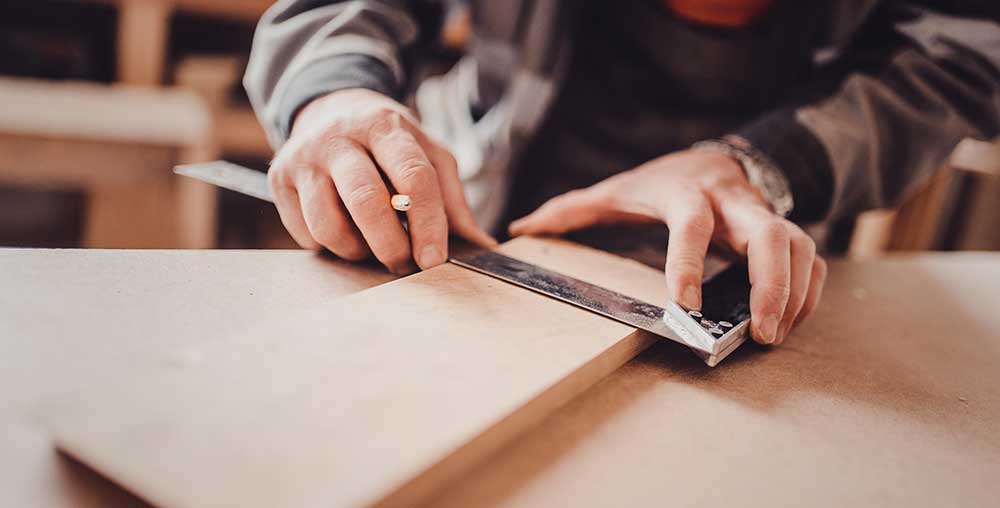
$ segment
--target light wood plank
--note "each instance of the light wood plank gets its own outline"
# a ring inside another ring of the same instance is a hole
[[[864,212],[857,217],[847,254],[853,259],[866,259],[884,255],[890,243],[893,226],[896,216],[896,211],[889,209],[880,209]]]
[[[143,505],[101,477],[53,452],[52,442],[38,422],[62,400],[74,400],[82,387],[95,382],[111,382],[133,372],[124,366],[137,362],[141,365],[188,346],[205,334],[222,336],[243,331],[249,322],[276,320],[317,302],[330,301],[396,278],[375,266],[353,264],[301,250],[263,251],[218,250],[162,251],[0,249],[0,349],[0,451],[0,505],[17,507],[78,508],[123,508]]]
[[[275,323],[253,326],[240,336],[221,337],[197,347],[180,350],[137,368],[136,376],[110,386],[91,386],[51,423],[61,446],[155,504],[181,508],[199,506],[411,506],[640,352],[653,339],[629,327],[453,265],[446,265],[334,302],[323,304]],[[641,264],[563,242],[521,238],[502,247],[509,254],[652,301],[665,299],[662,274]]]
[[[991,506],[996,504],[1000,461],[1000,316],[994,309],[1000,296],[1000,254],[897,255],[866,262],[832,261],[823,304],[780,348],[745,346],[712,371],[678,350],[657,345],[563,408],[428,504],[434,508],[491,507],[545,508],[565,505],[579,508],[668,506],[791,507],[881,506],[888,507]]]
[[[177,148],[159,145],[127,144],[21,135],[11,135],[0,133],[0,183],[8,185],[19,185],[39,189],[84,189],[103,186],[159,185],[170,181],[170,169],[177,161]]]
[[[473,476],[463,477],[432,506],[605,506],[716,505],[756,507],[876,505],[885,506],[991,505],[1000,452],[995,423],[1000,417],[996,379],[998,313],[978,312],[998,297],[1000,254],[921,254],[862,262],[833,261],[822,307],[783,347],[767,353],[745,349],[711,372],[679,349],[654,347],[569,404],[512,446],[487,460]],[[82,468],[59,459],[40,426],[67,401],[98,384],[127,378],[129,364],[145,365],[172,352],[195,346],[205,337],[241,333],[251,320],[276,321],[316,302],[328,300],[393,278],[384,272],[298,251],[125,251],[0,249],[0,347],[0,480],[0,499],[5,505],[62,508],[121,508],[137,505]]]
[[[177,146],[199,144],[211,131],[212,121],[210,112],[204,101],[193,92],[175,88],[151,88],[124,86],[110,86],[79,82],[50,82],[30,79],[0,78],[0,132],[15,135],[34,136],[50,138]]]

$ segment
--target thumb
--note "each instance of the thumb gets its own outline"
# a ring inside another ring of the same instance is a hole
[[[597,224],[604,216],[605,210],[594,193],[585,189],[572,191],[551,199],[532,213],[511,223],[509,231],[512,236],[517,236],[535,234],[560,234]]]

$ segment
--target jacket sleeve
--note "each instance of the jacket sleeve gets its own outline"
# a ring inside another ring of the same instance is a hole
[[[892,207],[942,165],[957,144],[966,137],[988,140],[1000,133],[1000,25],[984,13],[944,13],[916,7],[896,5],[894,9],[894,33],[877,35],[874,40],[900,40],[889,52],[882,49],[878,65],[872,65],[863,43],[852,46],[839,60],[853,67],[839,74],[833,86],[821,85],[814,88],[827,90],[796,105],[770,112],[736,133],[771,157],[788,177],[796,205],[791,218],[799,222],[833,221],[872,208]]]
[[[318,0],[280,0],[266,12],[259,24],[254,37],[253,47],[244,80],[244,85],[256,114],[267,132],[270,143],[276,149],[287,140],[293,118],[300,108],[314,98],[336,90],[350,88],[368,88],[396,98],[402,94],[406,80],[402,50],[416,42],[419,26],[407,2],[380,0],[325,1]]]

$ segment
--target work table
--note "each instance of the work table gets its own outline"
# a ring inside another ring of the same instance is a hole
[[[681,347],[660,342],[576,398],[432,498],[433,506],[580,506],[721,505],[766,506],[805,505],[982,506],[996,502],[1000,467],[1000,255],[966,253],[909,255],[862,262],[833,261],[821,308],[778,349],[746,345],[713,370]],[[89,382],[121,378],[120,366],[206,336],[237,333],[254,323],[278,319],[313,302],[340,298],[394,278],[374,266],[359,266],[300,251],[99,251],[0,249],[0,449],[0,503],[12,506],[143,506],[142,502],[54,451],[40,422]]]

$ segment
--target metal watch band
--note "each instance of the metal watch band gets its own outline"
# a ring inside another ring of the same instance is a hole
[[[700,141],[691,146],[692,150],[720,153],[731,157],[738,161],[751,185],[760,192],[762,196],[771,206],[774,212],[783,217],[787,217],[792,211],[794,204],[787,178],[767,155],[753,148],[749,143],[737,138],[733,139],[728,138]]]

